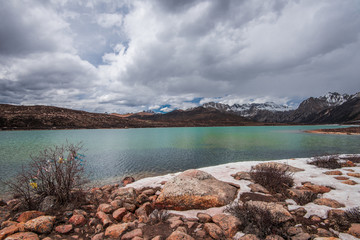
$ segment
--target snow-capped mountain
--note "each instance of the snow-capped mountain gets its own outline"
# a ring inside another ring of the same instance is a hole
[[[230,106],[231,105],[219,103],[210,102],[202,105],[205,108],[214,108],[220,111],[225,112],[232,112],[245,117],[252,117],[256,115],[259,111],[268,111],[272,112],[285,111],[291,110],[292,109],[285,105],[280,105],[273,102],[259,103],[234,104]]]
[[[332,122],[331,117],[328,113],[333,109],[338,109],[346,105],[345,103],[358,101],[360,98],[360,93],[352,95],[335,93],[329,93],[323,96],[317,97],[311,97],[303,101],[296,110],[284,105],[280,105],[272,102],[260,103],[237,104],[231,105],[211,102],[201,105],[205,108],[214,108],[222,112],[227,112],[249,118],[253,120],[262,122],[299,123],[313,123],[320,122],[320,119],[325,119],[322,115],[326,114],[326,120],[321,120],[321,122]],[[350,104],[351,106],[355,104]]]

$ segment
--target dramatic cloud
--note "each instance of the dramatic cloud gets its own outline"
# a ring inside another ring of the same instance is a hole
[[[54,105],[101,112],[128,112],[146,110],[157,110],[165,112],[178,108],[190,108],[211,100],[230,104],[249,102],[274,101],[281,104],[296,102],[306,97],[322,95],[329,91],[352,93],[359,91],[360,61],[360,6],[357,0],[312,1],[308,0],[271,0],[267,1],[253,0],[248,1],[228,0],[129,0],[69,1],[65,0],[37,1],[14,0],[4,2],[0,8],[0,103]]]

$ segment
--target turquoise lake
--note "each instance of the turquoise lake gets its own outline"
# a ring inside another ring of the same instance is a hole
[[[231,162],[308,157],[325,154],[344,153],[360,153],[360,136],[312,134],[303,132],[305,130],[324,128],[334,128],[340,126],[251,126],[249,127],[213,127],[191,128],[164,128],[72,130],[10,131],[0,131],[0,177],[4,180],[11,178],[25,164],[29,161],[31,155],[35,155],[41,150],[49,146],[63,144],[67,141],[71,143],[77,143],[82,142],[85,150],[86,160],[86,170],[91,173],[92,179],[105,183],[110,183],[118,181],[127,175],[132,175],[138,178],[157,175],[189,169],[217,165]]]

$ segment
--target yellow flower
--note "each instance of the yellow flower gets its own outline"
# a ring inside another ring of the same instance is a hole
[[[30,182],[30,186],[35,189],[36,188],[38,187],[37,183],[35,182]]]

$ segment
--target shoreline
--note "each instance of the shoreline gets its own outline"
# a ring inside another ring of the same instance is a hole
[[[354,126],[352,127],[339,128],[329,129],[325,129],[309,130],[303,131],[307,133],[322,134],[327,134],[344,135],[360,135],[360,127],[358,126],[354,127]]]
[[[135,233],[145,237],[140,239],[154,239],[156,234],[165,239],[170,236],[181,233],[189,239],[211,239],[205,236],[213,236],[208,227],[214,227],[229,235],[231,239],[248,239],[249,230],[238,228],[243,224],[247,226],[252,223],[238,223],[239,225],[233,225],[231,221],[238,221],[237,216],[227,214],[226,209],[237,204],[262,204],[273,209],[275,214],[285,214],[287,221],[290,225],[281,225],[284,230],[281,235],[300,237],[306,233],[306,239],[327,236],[331,236],[335,239],[343,239],[348,240],[355,239],[357,233],[351,232],[352,225],[342,230],[337,229],[341,224],[338,220],[334,223],[331,213],[343,213],[352,208],[359,207],[360,191],[360,153],[358,154],[350,154],[330,155],[339,159],[341,166],[336,169],[328,169],[309,164],[315,158],[294,158],[264,161],[254,161],[229,163],[196,169],[211,175],[215,178],[238,189],[228,205],[203,209],[177,210],[165,210],[168,218],[162,222],[154,225],[149,219],[156,209],[157,199],[160,199],[167,182],[185,171],[152,177],[147,177],[128,184],[124,187],[114,184],[84,190],[91,200],[79,209],[67,211],[73,213],[71,218],[64,218],[65,210],[47,213],[50,218],[65,221],[52,223],[46,236],[50,239],[62,237],[62,239],[69,237],[98,240],[108,236],[112,237],[112,229],[121,229],[121,232],[114,237],[118,239],[123,235],[125,239],[134,239],[131,234]],[[238,174],[247,173],[255,166],[262,163],[288,168],[294,180],[294,184],[290,190],[295,194],[299,191],[310,191],[317,194],[316,199],[300,205],[293,196],[287,194],[282,198],[278,198],[277,193],[269,194],[258,188],[254,188],[254,179],[238,177]],[[122,202],[123,197],[131,193],[135,194],[133,198]],[[145,206],[152,207],[153,213],[144,211]],[[270,202],[263,200],[255,200],[260,196],[267,199],[272,198]],[[293,234],[289,232],[295,227],[301,232]],[[21,212],[14,212],[7,220],[12,219]],[[205,224],[199,214],[210,219]],[[246,195],[254,197],[247,200],[241,197]],[[23,223],[7,221],[18,226]],[[30,231],[37,236],[36,229]],[[120,212],[127,215],[117,216]],[[66,227],[70,227],[68,231],[63,231]],[[100,223],[100,231],[96,230]],[[27,220],[26,224],[34,220]],[[230,233],[228,226],[232,227]],[[122,198],[116,198],[121,194]],[[90,224],[84,226],[84,222]]]

